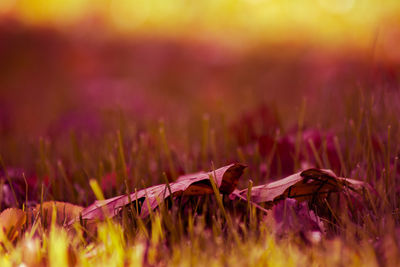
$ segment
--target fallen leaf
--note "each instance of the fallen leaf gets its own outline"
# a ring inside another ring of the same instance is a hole
[[[296,173],[280,180],[264,185],[254,186],[251,191],[251,200],[256,203],[266,203],[270,208],[276,201],[288,198],[293,198],[299,201],[311,200],[327,196],[331,192],[338,192],[347,188],[353,191],[357,191],[365,187],[365,182],[347,178],[337,177],[331,170],[309,169],[304,171]],[[248,188],[240,191],[235,191],[230,198],[234,198],[240,195],[246,199]]]
[[[9,208],[5,210],[0,214],[0,228],[7,237],[11,242],[15,240],[21,232],[22,228],[26,221],[26,216],[25,212],[20,209],[14,208]]]
[[[39,213],[39,218],[44,218],[43,222],[46,226],[50,226],[53,212],[53,207],[55,207],[56,213],[56,225],[61,226],[73,219],[78,217],[79,219],[79,214],[83,211],[83,207],[72,204],[71,203],[55,201],[50,201],[42,203],[42,207],[38,203],[31,211],[34,218],[36,218]],[[42,208],[42,217],[40,214]]]
[[[228,165],[207,173],[200,172],[198,173],[185,175],[178,178],[175,182],[169,183],[169,189],[167,184],[162,184],[143,189],[129,195],[118,196],[110,199],[96,201],[91,205],[82,211],[81,215],[82,219],[90,220],[91,219],[100,219],[104,218],[104,215],[111,217],[115,216],[122,208],[132,202],[137,201],[141,203],[140,212],[140,216],[143,218],[148,216],[150,212],[149,208],[154,209],[158,206],[159,202],[168,197],[213,194],[213,192],[210,181],[210,174],[214,179],[221,193],[226,194],[230,194],[235,188],[239,179],[243,172],[243,171],[246,166],[238,163]],[[68,223],[68,226],[78,220],[76,218]]]

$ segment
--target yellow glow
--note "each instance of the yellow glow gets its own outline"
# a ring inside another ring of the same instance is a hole
[[[111,1],[110,6],[110,17],[113,24],[118,30],[127,31],[133,30],[145,22],[149,14],[151,7],[150,1],[142,0],[119,0],[117,1]]]
[[[2,14],[6,14],[12,11],[12,10],[15,6],[16,1],[14,0],[1,0],[0,3],[0,15]]]
[[[353,8],[356,1],[354,0],[318,0],[318,2],[322,8],[329,12],[341,14],[343,14],[350,11]]]
[[[400,0],[291,0],[204,0],[200,1],[178,0],[78,0],[0,0],[0,16],[6,12],[12,12],[16,18],[26,23],[36,25],[75,26],[79,27],[82,23],[95,18],[109,31],[127,34],[164,35],[183,38],[210,38],[225,39],[231,42],[260,41],[313,41],[330,45],[340,43],[353,43],[365,47],[370,45],[377,31],[387,17],[400,17]]]
[[[29,23],[44,23],[67,24],[76,23],[81,20],[86,12],[90,8],[88,5],[89,1],[81,0],[50,0],[52,1],[44,0],[19,0],[17,8],[18,8],[18,12],[17,16],[22,20]]]

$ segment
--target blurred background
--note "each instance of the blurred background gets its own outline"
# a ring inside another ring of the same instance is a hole
[[[166,129],[171,147],[201,143],[203,127],[211,127],[220,139],[224,131],[239,131],[239,142],[247,143],[241,139],[241,129],[254,119],[261,120],[262,126],[272,132],[278,129],[288,131],[298,123],[302,107],[306,107],[305,124],[321,129],[337,129],[357,112],[360,95],[381,88],[375,98],[375,102],[390,101],[390,113],[395,117],[398,111],[398,89],[400,54],[400,2],[396,0],[291,0],[205,0],[201,1],[181,0],[0,0],[0,152],[8,165],[34,169],[37,159],[44,156],[45,146],[59,147],[56,159],[70,152],[71,141],[83,142],[88,151],[97,151],[109,132],[113,137],[116,130],[122,130],[123,137],[157,129],[161,123]]]

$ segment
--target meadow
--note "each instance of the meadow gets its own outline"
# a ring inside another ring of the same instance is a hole
[[[351,45],[327,46],[288,40],[272,42],[254,41],[245,45],[216,41],[216,36],[198,39],[149,34],[132,37],[124,35],[110,36],[88,31],[85,24],[82,30],[61,30],[53,27],[33,26],[8,17],[0,23],[0,207],[0,266],[329,266],[397,266],[400,262],[400,133],[399,65],[396,52],[388,53],[388,45],[379,41],[363,48]]]

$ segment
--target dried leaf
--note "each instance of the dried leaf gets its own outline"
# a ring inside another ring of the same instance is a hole
[[[0,228],[10,241],[16,240],[14,239],[17,238],[21,231],[23,225],[25,224],[26,220],[26,216],[25,212],[19,209],[15,208],[11,208],[4,210],[0,215]]]
[[[142,218],[148,216],[150,211],[148,208],[155,209],[161,201],[170,196],[174,197],[177,196],[199,195],[212,194],[213,192],[209,179],[210,175],[213,176],[221,193],[230,194],[234,190],[241,175],[246,166],[237,163],[228,165],[207,173],[200,172],[198,173],[185,175],[178,178],[177,181],[169,184],[169,189],[166,184],[162,184],[143,189],[129,195],[124,195],[105,200],[97,201],[82,211],[82,219],[99,219],[104,218],[104,214],[111,217],[115,216],[122,208],[130,203],[130,201],[137,201],[141,203],[140,215]],[[77,218],[74,220],[70,221],[69,225],[73,223]]]
[[[53,212],[53,206],[56,210],[56,224],[61,226],[73,219],[79,217],[79,214],[83,211],[83,207],[72,204],[71,203],[54,201],[50,201],[42,203],[42,216],[44,219],[43,223],[47,226],[51,225],[52,214]],[[32,210],[33,217],[36,217],[41,210],[40,204],[37,204]]]
[[[354,191],[359,190],[365,186],[363,182],[347,178],[337,177],[331,170],[310,169],[297,173],[277,181],[267,184],[253,187],[251,193],[251,200],[256,203],[266,203],[272,206],[274,202],[287,198],[293,198],[299,201],[311,200],[327,196],[328,193],[341,191],[347,188]],[[238,192],[235,192],[231,197],[235,198],[238,194],[246,198],[247,188]]]

